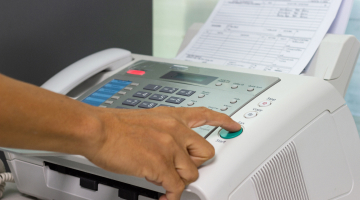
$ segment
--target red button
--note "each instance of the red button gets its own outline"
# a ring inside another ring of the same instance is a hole
[[[127,72],[128,74],[139,75],[144,75],[145,73],[145,71],[137,70],[128,70]]]

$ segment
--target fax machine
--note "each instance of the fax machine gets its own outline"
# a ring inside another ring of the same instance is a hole
[[[182,196],[182,200],[217,200],[314,199],[360,199],[360,141],[353,118],[343,99],[359,52],[360,44],[354,37],[341,35],[326,35],[306,72],[300,76],[211,65],[137,55],[121,49],[110,49],[96,53],[77,62],[62,71],[42,86],[47,89],[70,96],[80,101],[96,106],[124,109],[143,109],[161,106],[188,107],[204,106],[230,116],[244,127],[242,132],[230,133],[217,127],[205,126],[193,129],[215,147],[216,153],[214,158],[199,168],[200,178],[187,187]],[[138,200],[156,199],[161,194],[165,192],[163,188],[149,183],[145,179],[116,174],[98,168],[82,156],[60,154],[51,152],[5,149],[7,161],[14,176],[17,187],[23,193],[43,199],[64,200],[103,199],[117,199]]]

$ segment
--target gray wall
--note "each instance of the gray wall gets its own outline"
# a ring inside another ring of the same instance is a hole
[[[152,55],[152,0],[117,0],[0,0],[0,73],[27,82],[34,84],[39,86],[63,68],[80,59],[88,55],[107,48],[116,47],[127,49],[134,53]],[[0,151],[0,158],[4,161],[4,155]]]
[[[63,0],[59,1],[53,0],[0,0],[0,73],[34,84],[40,85],[63,68],[83,57],[100,50],[112,47],[118,47],[126,49],[136,53],[152,55],[152,1],[146,0],[137,0],[133,1],[125,0]]]

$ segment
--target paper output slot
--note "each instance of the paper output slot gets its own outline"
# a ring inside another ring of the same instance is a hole
[[[85,188],[90,189],[96,191],[95,188],[96,188],[97,184],[102,184],[111,187],[119,189],[119,194],[118,196],[123,199],[130,200],[138,200],[140,195],[141,196],[142,196],[154,199],[159,199],[159,197],[164,194],[158,192],[139,187],[135,186],[125,183],[102,177],[88,173],[73,169],[59,165],[47,162],[44,162],[45,166],[48,166],[51,170],[68,175],[73,176],[80,178],[80,184],[82,179],[84,184],[80,186],[85,186]],[[95,183],[96,186],[94,187],[88,187],[90,182]]]

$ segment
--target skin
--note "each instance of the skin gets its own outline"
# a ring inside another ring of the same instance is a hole
[[[82,155],[98,166],[111,172],[145,178],[150,182],[163,187],[167,191],[159,200],[179,200],[182,192],[186,186],[198,178],[198,167],[203,163],[214,156],[215,152],[213,147],[203,138],[190,128],[206,125],[220,126],[230,131],[238,131],[242,127],[226,115],[202,107],[196,108],[180,108],[160,107],[152,109],[115,109],[94,107],[69,98],[26,83],[15,80],[0,74],[0,146],[5,147],[52,151]]]

